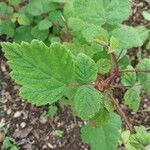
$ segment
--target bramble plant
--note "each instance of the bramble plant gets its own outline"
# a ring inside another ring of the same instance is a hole
[[[22,86],[20,90],[20,95],[29,102],[38,106],[49,104],[53,104],[64,97],[68,98],[70,107],[72,108],[74,115],[79,117],[87,123],[81,128],[81,137],[84,143],[89,144],[92,150],[116,150],[119,143],[124,145],[127,150],[144,150],[146,146],[150,144],[150,135],[143,126],[135,127],[131,124],[129,119],[124,112],[120,101],[117,100],[114,95],[114,90],[117,88],[122,88],[126,89],[123,103],[131,110],[135,112],[138,111],[140,103],[140,96],[141,90],[145,90],[150,95],[150,58],[141,58],[141,49],[139,48],[138,57],[139,62],[135,65],[133,67],[128,57],[127,52],[133,47],[141,47],[149,37],[149,32],[150,30],[143,26],[133,27],[121,24],[131,15],[131,4],[130,0],[76,0],[66,2],[62,18],[64,22],[66,30],[70,33],[69,37],[72,37],[69,42],[53,43],[48,48],[42,41],[36,40],[32,40],[31,43],[21,42],[21,44],[13,43],[3,43],[1,44],[9,65],[12,70],[10,74],[15,81]],[[122,120],[126,125],[122,130]],[[44,29],[45,24],[40,26]],[[120,82],[117,82],[118,78]]]
[[[61,16],[62,16],[62,9],[65,2],[65,0],[31,0],[24,2],[20,0],[5,0],[4,2],[0,2],[0,35],[7,35],[7,36],[12,38],[14,42],[20,43],[22,41],[30,42],[33,39],[38,39],[43,41],[48,45],[53,42],[55,41],[60,42],[61,40],[61,35],[62,35],[66,34],[64,30],[62,30],[65,24],[64,23]]]

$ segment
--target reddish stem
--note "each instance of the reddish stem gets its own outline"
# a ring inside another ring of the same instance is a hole
[[[112,102],[114,105],[114,107],[115,105],[118,113],[124,121],[126,124],[131,133],[135,133],[135,129],[134,128],[128,119],[126,115],[119,104],[117,99],[114,98],[110,92],[107,92],[108,96],[111,98]]]

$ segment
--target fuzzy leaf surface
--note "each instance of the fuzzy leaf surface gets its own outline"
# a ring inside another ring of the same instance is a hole
[[[125,102],[126,105],[135,112],[139,109],[140,101],[140,93],[141,87],[140,86],[137,86],[133,87],[127,90],[124,96]]]
[[[130,5],[131,7],[131,4],[129,0],[112,0],[114,1],[108,0],[75,0],[74,3],[74,7],[75,15],[82,19],[83,20],[89,23],[92,23],[96,25],[102,25],[106,23],[112,24],[116,24],[120,23],[124,20],[128,18],[131,12]]]
[[[97,67],[95,62],[88,56],[82,53],[81,53],[77,56],[75,66],[75,77],[78,83],[89,83],[95,80],[97,75]]]
[[[24,42],[21,43],[21,45],[14,43],[6,43],[2,44],[3,48],[3,50],[5,53],[6,58],[9,60],[9,64],[12,70],[11,75],[14,80],[19,84],[23,86],[22,87],[20,91],[20,95],[24,98],[26,99],[33,104],[40,105],[44,105],[48,103],[52,103],[56,101],[63,96],[64,92],[65,92],[67,87],[64,85],[70,82],[72,78],[73,63],[71,55],[68,49],[67,48],[56,43],[51,45],[51,47],[47,47],[44,43],[37,40],[32,40],[31,44]]]
[[[110,63],[108,59],[102,59],[104,58],[100,59],[97,63],[98,71],[100,74],[104,74],[109,72],[110,68]]]
[[[143,43],[148,39],[150,30],[149,30],[144,26],[138,26],[135,28],[139,34],[141,39]]]
[[[75,110],[78,116],[82,118],[83,120],[87,120],[91,118],[97,113],[98,113],[98,112],[100,108],[100,102],[102,97],[101,93],[94,88],[95,87],[89,86],[83,86],[79,88],[75,94],[74,100],[75,106]]]
[[[138,47],[142,45],[143,44],[139,34],[138,34],[137,30],[132,27],[127,26],[123,25],[113,30],[111,34],[116,38],[119,40],[119,48],[122,49],[127,49],[135,47]]]
[[[124,86],[133,86],[136,82],[136,73],[135,72],[131,72],[129,73],[124,73],[121,77],[121,81]],[[127,65],[127,70],[134,70],[134,68],[133,67],[129,65],[128,67]]]
[[[117,145],[119,138],[120,134],[119,131],[121,128],[121,120],[119,116],[113,113],[112,114],[110,118],[107,122],[108,123],[102,124],[102,126],[98,128],[93,128],[86,126],[82,128],[81,133],[81,137],[84,143],[90,144],[91,148],[91,150],[115,150],[117,149]]]
[[[138,73],[138,79],[139,81],[142,85],[145,91],[150,95],[150,73]],[[150,59],[144,58],[146,59],[141,60],[137,66],[137,69],[141,70],[150,71]]]

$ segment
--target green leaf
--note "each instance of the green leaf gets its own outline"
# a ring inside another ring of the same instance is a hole
[[[57,11],[52,11],[51,14],[50,12],[48,17],[51,22],[56,25],[62,26],[66,25],[65,24],[62,18],[62,12],[59,10],[55,10]]]
[[[26,7],[28,13],[34,16],[38,16],[42,14],[47,13],[47,12],[55,10],[57,8],[57,4],[56,3],[52,3],[48,0],[29,0],[29,4],[27,5],[27,9]]]
[[[128,18],[131,13],[131,2],[128,0],[112,0],[114,1],[106,0],[93,0],[95,1],[89,0],[75,0],[74,3],[74,5],[75,15],[85,21],[89,23],[92,23],[96,25],[101,25],[106,23],[111,24],[116,24],[120,23],[124,20],[128,19]]]
[[[90,119],[89,125],[90,124],[91,126],[92,123],[96,123],[95,124],[97,128],[100,127],[101,127],[105,124],[110,120],[112,116],[112,111],[111,113],[106,110],[105,108],[101,108],[99,112],[93,117],[95,118]]]
[[[143,44],[144,44],[144,42],[148,39],[150,30],[149,30],[144,26],[138,26],[135,28],[139,34]]]
[[[38,26],[36,26],[32,28],[31,33],[34,38],[38,39],[43,41],[47,39],[49,32],[48,28],[47,30],[40,30]]]
[[[68,23],[69,26],[72,30],[73,35],[79,37],[77,36],[81,36],[82,33],[82,35],[86,40],[88,42],[93,42],[93,40],[102,35],[105,36],[107,36],[107,32],[99,25],[95,25],[90,23],[87,23],[82,20],[78,18],[69,18]]]
[[[13,14],[13,8],[9,6],[5,5],[7,4],[3,2],[0,2],[0,16],[4,16],[8,15]]]
[[[112,37],[113,36],[119,40],[119,48],[122,49],[127,49],[135,47],[138,47],[142,45],[143,44],[139,34],[138,33],[135,28],[123,25],[119,27],[112,31],[111,35],[112,33]]]
[[[65,47],[61,45],[56,43],[51,45],[51,47],[47,47],[44,43],[37,40],[32,40],[31,44],[24,42],[21,43],[21,45],[14,43],[4,43],[2,44],[3,50],[5,53],[6,58],[9,60],[9,64],[12,70],[11,75],[11,76],[18,84],[22,85],[21,92],[20,90],[20,95],[25,99],[26,99],[33,104],[40,105],[51,104],[53,103],[62,97],[67,89],[66,84],[70,83],[72,79],[73,69],[73,62],[72,57],[68,49]]]
[[[144,13],[142,13],[145,19],[150,21],[150,13],[145,11],[142,12]]]
[[[121,76],[121,83],[125,86],[133,86],[136,82],[136,73],[134,72],[130,72],[128,73],[123,73]],[[127,70],[134,70],[134,68],[133,67],[129,65],[128,67],[127,65]]]
[[[32,42],[30,41],[34,38],[33,37],[31,34],[31,28],[28,26],[21,26],[17,28],[15,32],[14,38],[14,42],[21,43],[23,41],[28,42]]]
[[[139,109],[140,103],[140,98],[141,86],[137,86],[133,87],[127,90],[124,96],[126,106],[127,104],[130,109],[131,109],[135,112]]]
[[[150,143],[150,133],[147,132],[145,127],[141,126],[139,127],[135,127],[136,131],[136,133],[131,135],[130,138],[130,146],[131,144],[134,148],[135,146],[135,149],[142,150],[144,150],[146,145],[147,147]]]
[[[116,38],[112,36],[110,40],[110,45],[108,51],[109,54],[115,51],[118,47],[119,43],[118,39],[116,39]]]
[[[59,138],[63,137],[64,133],[64,131],[60,130],[55,130],[55,133],[54,133],[56,137],[60,137]]]
[[[12,145],[12,144],[9,137],[5,137],[4,141],[3,142],[4,147],[7,149],[11,147]]]
[[[51,0],[52,2],[61,3],[66,3],[70,1],[68,0]]]
[[[52,34],[51,34],[48,39],[50,43],[55,43],[56,42],[61,43],[61,39],[59,37],[55,36]]]
[[[3,145],[5,149],[14,150],[19,150],[18,146],[16,146],[14,142],[11,138],[6,136],[3,142]]]
[[[150,133],[147,132],[145,127],[143,126],[138,126],[140,127],[135,127],[136,133],[132,134],[131,134],[129,130],[124,131],[122,134],[121,138],[127,150],[149,150],[145,147],[148,146],[150,143]]]
[[[9,20],[4,20],[6,21],[2,21],[0,27],[0,34],[6,34],[7,36],[12,37],[14,36],[14,33],[15,29],[14,31],[15,25]]]
[[[86,126],[82,128],[81,133],[81,137],[84,143],[90,144],[91,150],[116,150],[119,138],[120,135],[119,130],[121,130],[121,120],[119,116],[113,113],[112,114],[110,118],[107,122],[108,123],[103,124],[102,126],[98,128],[94,128],[88,127]]]
[[[110,68],[110,61],[107,59],[102,59],[104,58],[100,59],[97,63],[98,71],[100,74],[104,74],[109,72]]]
[[[68,3],[65,4],[63,11],[64,16],[67,18],[73,17],[74,15],[73,1],[71,0],[69,0]]]
[[[44,112],[43,116],[47,118],[51,118],[55,116],[58,110],[59,109],[55,106],[49,106],[48,111],[46,112]]]
[[[43,19],[45,20],[40,21],[38,25],[39,29],[41,30],[45,30],[50,28],[51,26],[52,28],[52,23],[47,19]]]
[[[150,38],[146,46],[147,51],[148,50],[150,50]]]
[[[9,0],[9,3],[12,5],[16,5],[22,2],[20,1],[22,0]]]
[[[93,41],[97,36],[102,35],[106,35],[106,31],[100,26],[96,26],[91,24],[88,24],[87,27],[85,26],[83,31],[82,29],[82,34],[85,39],[89,42],[93,42]]]
[[[24,14],[19,14],[18,19],[18,23],[21,25],[26,25],[24,26],[29,25],[30,25],[30,19]]]
[[[108,46],[109,42],[108,40],[108,36],[105,34],[100,34],[102,35],[98,35],[97,38],[99,42],[100,43],[102,44],[100,45]]]
[[[102,103],[103,108],[104,108],[109,112],[113,112],[115,109],[114,105],[113,105],[109,96],[104,93],[103,92]]]
[[[84,120],[87,120],[93,117],[94,117],[94,116],[100,109],[100,102],[102,97],[101,93],[94,88],[95,87],[89,86],[83,86],[79,88],[75,94],[74,101],[75,106],[75,110],[78,116]]]
[[[74,37],[73,42],[67,43],[66,44],[74,55],[76,56],[80,53],[84,53],[84,54],[89,56],[91,59],[93,56],[93,48],[95,51],[95,48],[94,48],[87,43],[83,37],[79,38],[75,38]]]
[[[76,57],[75,68],[75,78],[78,82],[79,83],[89,83],[94,81],[95,79],[96,81],[97,73],[97,67],[95,62],[88,56],[82,53],[81,53]]]
[[[17,20],[19,15],[19,13],[13,13],[13,17],[12,15],[11,20],[14,24]]]
[[[150,95],[150,73],[138,73],[138,80],[142,85],[145,91]],[[141,60],[137,66],[137,69],[141,70],[150,71],[150,59],[144,58],[146,59]]]

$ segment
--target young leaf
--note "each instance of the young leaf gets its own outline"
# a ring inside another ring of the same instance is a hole
[[[100,34],[102,35],[98,35],[97,37],[98,41],[102,44],[100,45],[107,46],[109,44],[108,37],[106,34]]]
[[[112,114],[109,120],[104,124],[100,127],[96,128],[88,127],[86,126],[82,128],[81,133],[81,137],[84,143],[90,144],[91,148],[91,150],[116,150],[120,134],[119,131],[121,128],[121,120],[119,116],[113,113]]]
[[[48,118],[52,118],[57,114],[58,108],[55,106],[51,106],[53,105],[49,106],[47,113],[46,110],[43,114],[44,117]]]
[[[121,83],[125,86],[133,86],[136,82],[136,73],[135,72],[131,72],[129,73],[123,73],[121,77]],[[133,67],[129,65],[128,67],[127,65],[127,70],[134,70],[134,68]]]
[[[18,19],[18,23],[21,25],[26,25],[24,26],[29,25],[30,25],[30,19],[24,14],[19,14]]]
[[[38,26],[40,30],[45,30],[50,28],[51,26],[52,28],[52,23],[47,19],[40,21],[38,25]]]
[[[57,11],[52,11],[49,15],[48,17],[51,22],[56,25],[62,26],[63,27],[64,26],[64,22],[62,18],[62,12],[59,10],[55,10]]]
[[[138,79],[142,85],[145,91],[150,95],[150,74],[148,73],[138,73]],[[146,59],[141,60],[137,66],[137,69],[141,70],[150,71],[150,59],[144,58]]]
[[[23,86],[22,87],[20,93],[21,96],[26,99],[33,104],[40,105],[51,104],[53,103],[63,96],[65,92],[67,87],[64,85],[69,83],[72,79],[73,67],[73,62],[72,57],[68,49],[65,47],[61,45],[56,43],[52,44],[50,48],[45,45],[44,44],[44,43],[37,40],[32,40],[31,44],[24,42],[21,43],[21,45],[14,43],[4,43],[2,44],[3,50],[5,53],[6,58],[9,60],[9,64],[12,70],[11,75],[14,80],[19,84]]]
[[[104,74],[109,72],[110,68],[110,63],[108,59],[102,59],[104,58],[100,59],[97,63],[98,71],[100,74]]]
[[[136,131],[136,133],[131,135],[130,138],[130,146],[131,144],[134,148],[135,147],[136,150],[139,149],[140,150],[144,150],[146,146],[148,146],[150,143],[150,133],[147,132],[145,128],[146,127],[140,126],[139,127],[135,127]]]
[[[79,83],[89,83],[94,81],[95,79],[96,81],[97,71],[97,67],[95,62],[88,56],[82,53],[81,53],[77,56],[75,64],[75,78],[78,82]]]
[[[113,105],[109,96],[103,93],[102,101],[102,105],[104,109],[105,108],[108,112],[113,112],[115,109],[114,105]]]
[[[94,117],[94,116],[100,109],[100,103],[102,96],[100,92],[99,94],[99,90],[98,92],[94,87],[90,86],[83,86],[79,88],[75,94],[74,101],[75,106],[75,110],[78,116],[82,118],[83,120],[87,120],[93,117]]]
[[[140,101],[140,97],[141,87],[140,86],[137,86],[133,87],[127,90],[124,96],[125,102],[126,105],[135,112],[139,109]]]
[[[118,39],[116,39],[116,38],[112,36],[110,40],[110,47],[109,45],[108,53],[111,53],[115,51],[118,47],[119,43]]]

